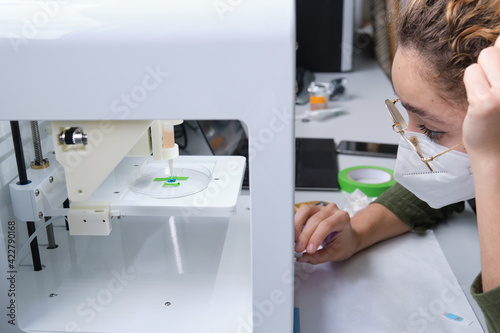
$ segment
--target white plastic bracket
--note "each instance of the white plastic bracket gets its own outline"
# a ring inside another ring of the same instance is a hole
[[[10,191],[14,215],[19,219],[23,221],[37,221],[41,220],[46,216],[65,216],[67,209],[62,208],[62,204],[67,198],[64,174],[64,170],[55,159],[54,154],[48,154],[49,167],[42,169],[27,169],[27,175],[30,182],[25,185],[20,185],[17,178],[9,184]]]
[[[72,203],[67,215],[70,235],[92,235],[105,236],[109,235],[111,231],[110,212],[109,202],[103,202],[78,202]]]

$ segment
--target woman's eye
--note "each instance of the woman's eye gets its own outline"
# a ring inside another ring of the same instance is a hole
[[[424,124],[420,124],[416,126],[422,131],[423,135],[424,134],[432,140],[438,142],[446,132],[440,131],[435,131],[428,129]]]

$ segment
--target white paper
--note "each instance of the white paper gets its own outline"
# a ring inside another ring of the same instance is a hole
[[[303,263],[295,263],[295,306],[300,308],[301,332],[329,333],[334,332],[348,333],[353,332],[396,332],[400,333],[429,332],[484,332],[450,268],[432,230],[422,234],[408,233],[375,245],[357,254],[344,262],[323,264],[316,266]],[[473,322],[470,326],[460,325],[442,316],[442,312],[450,312]]]

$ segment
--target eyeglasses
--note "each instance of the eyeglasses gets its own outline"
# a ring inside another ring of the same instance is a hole
[[[394,123],[392,126],[393,130],[401,135],[403,138],[418,155],[421,159],[432,172],[433,170],[429,163],[438,157],[446,153],[455,149],[463,144],[463,142],[445,150],[442,152],[430,157],[426,157],[420,152],[420,148],[419,143],[417,137],[413,136],[408,139],[405,135],[405,129],[407,128],[407,124],[405,120],[395,105],[399,100],[399,98],[392,101],[388,99],[385,100],[386,107],[392,120]]]

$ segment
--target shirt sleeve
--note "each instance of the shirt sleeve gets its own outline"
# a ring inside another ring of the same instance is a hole
[[[403,186],[397,183],[390,188],[375,200],[374,202],[383,205],[396,215],[400,219],[405,223],[410,226],[412,230],[419,231],[423,231],[432,226],[444,220],[454,212],[463,212],[466,203],[462,202],[457,203],[438,209],[431,208],[427,203],[421,200]]]
[[[490,333],[496,332],[500,332],[500,286],[493,289],[483,293],[482,282],[482,277],[480,273],[474,281],[471,287],[471,293],[481,309],[485,317],[486,322]]]

